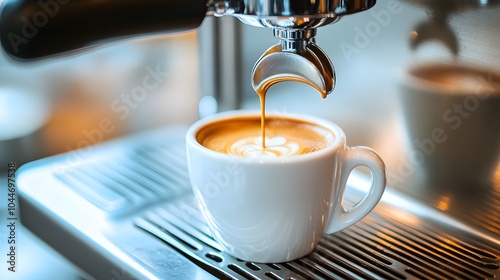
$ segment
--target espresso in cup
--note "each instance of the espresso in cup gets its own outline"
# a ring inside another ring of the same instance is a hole
[[[329,130],[316,124],[290,118],[273,116],[266,119],[265,147],[263,141],[261,133],[261,120],[258,116],[253,117],[247,116],[246,117],[227,119],[212,123],[200,129],[197,135],[197,141],[206,148],[219,152],[236,156],[247,157],[283,157],[294,156],[314,152],[322,149],[333,143],[335,138],[333,133]]]
[[[468,67],[462,65],[442,64],[423,64],[414,66],[413,68],[409,70],[409,75],[413,80],[414,83],[420,83],[421,88],[425,86],[428,88],[432,87],[436,90],[443,94],[456,94],[464,96],[476,94],[477,95],[488,95],[494,93],[500,82],[500,77],[495,73],[483,69]]]

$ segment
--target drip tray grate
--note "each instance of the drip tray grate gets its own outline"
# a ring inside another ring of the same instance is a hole
[[[498,251],[483,244],[477,244],[472,237],[460,234],[443,234],[443,229],[439,226],[389,206],[382,204],[371,214],[355,225],[343,231],[323,238],[314,252],[307,256],[298,260],[286,263],[272,264],[251,263],[236,259],[223,252],[219,245],[211,237],[209,231],[194,203],[194,199],[190,194],[172,202],[161,208],[150,211],[142,217],[135,220],[135,225],[172,246],[195,263],[218,277],[233,279],[406,279],[491,279],[500,276]]]
[[[190,187],[185,153],[184,130],[166,130],[96,147],[91,155],[74,166],[64,167],[67,159],[65,155],[26,165],[18,178],[22,221],[26,227],[71,261],[97,279],[112,279],[118,270],[134,279],[186,279],[211,277],[226,279],[485,279],[500,279],[500,242],[496,231],[498,222],[498,194],[487,200],[487,208],[470,208],[470,212],[483,217],[480,221],[488,226],[482,227],[468,219],[462,220],[427,206],[411,197],[388,189],[374,211],[354,225],[336,234],[324,236],[313,253],[298,260],[285,263],[256,263],[243,261],[229,256],[212,237],[196,204]],[[355,187],[363,185],[364,176],[353,172],[346,198],[359,198],[363,193]]]

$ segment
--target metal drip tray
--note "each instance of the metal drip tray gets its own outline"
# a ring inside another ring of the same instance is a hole
[[[500,277],[500,240],[494,231],[500,222],[497,215],[480,221],[488,227],[464,222],[389,188],[377,208],[360,222],[342,232],[325,236],[312,254],[293,262],[264,264],[247,262],[228,256],[212,238],[192,196],[186,166],[183,129],[169,129],[149,133],[95,147],[90,154],[76,162],[70,160],[75,154],[67,154],[28,164],[20,169],[18,184],[21,200],[21,218],[24,225],[63,255],[96,279],[357,279],[494,279]],[[363,191],[367,178],[362,173],[353,173],[350,179],[347,197],[355,201]],[[498,201],[491,206],[498,207]]]
[[[220,277],[230,278],[263,279],[324,279],[408,279],[412,278],[429,279],[475,279],[494,278],[499,275],[498,251],[476,242],[472,239],[457,233],[451,234],[443,232],[436,224],[425,224],[415,216],[407,214],[402,222],[397,209],[385,205],[356,225],[340,233],[324,236],[315,252],[306,257],[293,262],[277,264],[264,264],[245,262],[227,255],[212,238],[190,195],[186,196],[157,209],[151,210],[142,217],[135,220],[135,225],[177,249],[184,255],[203,268]]]

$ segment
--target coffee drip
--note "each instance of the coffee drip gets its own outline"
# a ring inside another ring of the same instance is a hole
[[[312,87],[318,91],[323,98],[326,98],[329,93],[333,91],[335,84],[335,73],[332,64],[326,54],[311,40],[298,52],[283,51],[284,45],[277,45],[272,47],[264,53],[254,66],[252,73],[252,85],[259,97],[261,109],[261,123],[262,147],[265,152],[266,147],[265,118],[265,101],[267,92],[270,87],[277,83],[291,81],[302,82]]]

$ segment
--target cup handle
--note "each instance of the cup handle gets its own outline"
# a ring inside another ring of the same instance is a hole
[[[347,147],[344,153],[343,161],[341,161],[340,178],[338,192],[333,194],[332,200],[334,207],[332,207],[328,224],[326,230],[327,234],[338,232],[352,225],[360,220],[373,210],[380,200],[384,192],[386,185],[386,172],[385,165],[381,158],[373,149],[366,147]],[[355,205],[349,209],[344,208],[343,204],[344,194],[346,188],[347,180],[353,169],[360,166],[366,166],[371,172],[372,179],[370,188],[367,194]]]

